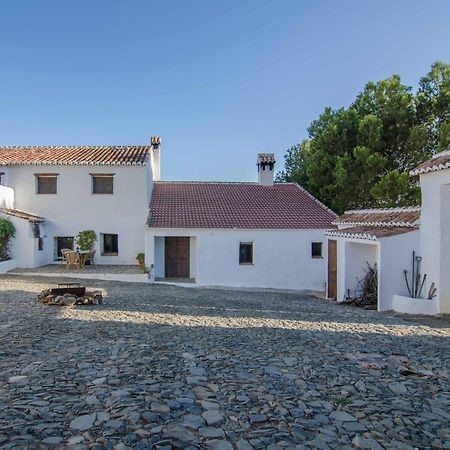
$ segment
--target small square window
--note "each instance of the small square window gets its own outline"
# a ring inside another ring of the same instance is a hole
[[[36,194],[57,194],[57,175],[46,175],[36,174]]]
[[[311,254],[312,258],[316,258],[318,259],[322,258],[322,242],[312,242],[311,247]]]
[[[102,249],[101,254],[104,256],[114,256],[118,255],[118,235],[116,234],[101,234],[101,239]]]
[[[251,242],[241,242],[239,248],[239,263],[240,265],[253,264],[253,243]]]
[[[92,178],[92,190],[93,194],[113,194],[113,174],[105,174],[97,175],[91,174]]]

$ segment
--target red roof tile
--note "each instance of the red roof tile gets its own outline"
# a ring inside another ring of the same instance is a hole
[[[418,175],[430,172],[437,171],[445,169],[450,168],[450,150],[447,150],[437,154],[431,159],[421,164],[409,173],[412,175]]]
[[[147,154],[152,146],[143,146],[48,146],[26,147],[0,147],[0,165],[108,165],[142,165],[146,163]]]
[[[372,227],[368,226],[364,227],[352,227],[343,229],[335,230],[329,230],[324,233],[328,236],[345,237],[359,239],[374,240],[378,240],[382,238],[391,237],[397,235],[406,233],[418,230],[418,227]]]
[[[46,220],[45,219],[39,216],[29,213],[15,209],[4,208],[0,208],[0,213],[3,213],[12,216],[27,220],[32,223],[38,223],[43,222]]]
[[[336,218],[336,214],[331,211],[298,185],[291,183],[278,183],[271,186],[266,186],[255,183],[176,182],[155,182],[152,195],[147,225],[154,228],[228,228],[251,229],[323,229],[330,228],[332,221]]]
[[[420,218],[421,211],[420,207],[406,207],[402,208],[389,208],[369,209],[353,210],[347,211],[333,222],[333,224],[344,226],[382,226],[401,227],[416,226]]]

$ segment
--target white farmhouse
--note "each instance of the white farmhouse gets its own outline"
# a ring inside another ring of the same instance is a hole
[[[0,216],[8,216],[13,222],[17,233],[13,243],[12,254],[18,267],[36,267],[61,261],[61,249],[74,247],[74,238],[81,230],[93,230],[98,235],[96,264],[135,265],[137,253],[145,252],[146,264],[151,270],[152,281],[188,282],[203,285],[324,290],[326,275],[326,262],[325,230],[331,228],[336,215],[298,185],[291,183],[274,183],[274,154],[259,154],[257,162],[258,182],[249,183],[173,182],[160,181],[160,137],[153,137],[150,146],[82,147],[0,147]]]
[[[146,252],[147,264],[154,264],[154,273],[156,280],[173,279],[191,280],[201,285],[242,286],[272,288],[324,290],[326,270],[325,262],[324,233],[336,215],[295,183],[273,183],[275,161],[272,154],[260,154],[257,161],[258,183],[154,182],[146,233]]]
[[[366,264],[376,265],[378,272],[378,310],[393,310],[405,313],[434,315],[450,313],[450,150],[435,155],[431,160],[423,163],[410,173],[414,176],[420,175],[422,202],[421,208],[403,208],[360,210],[348,211],[333,222],[339,229],[326,231],[328,243],[328,297],[343,301],[349,296],[354,298],[358,293],[358,279],[362,278]],[[415,288],[412,284],[412,257],[414,251],[414,256]],[[406,283],[404,270],[408,270],[409,289]],[[410,294],[415,289],[419,295]]]
[[[53,263],[62,259],[61,248],[74,248],[74,238],[81,230],[94,230],[98,237],[96,258],[97,264],[136,264],[136,254],[144,250],[144,230],[153,181],[159,178],[159,141],[155,140],[152,146],[64,147],[0,147],[0,215],[10,217],[16,229],[16,237],[13,241],[12,255],[18,267],[31,268]]]
[[[436,154],[431,160],[425,162],[412,171],[411,175],[415,176],[419,175],[422,195],[422,210],[420,232],[420,252],[423,259],[423,271],[428,275],[425,290],[429,290],[431,283],[435,283],[436,288],[435,307],[437,313],[450,314],[450,150]]]
[[[419,251],[419,233],[420,207],[406,208],[366,209],[346,211],[343,215],[333,222],[339,229],[326,231],[328,242],[328,277],[327,290],[329,298],[334,298],[341,302],[349,298],[357,297],[360,293],[362,280],[369,265],[377,268],[378,278],[378,311],[393,309],[392,304],[394,294],[408,295],[404,277],[404,269],[411,269],[412,251]]]

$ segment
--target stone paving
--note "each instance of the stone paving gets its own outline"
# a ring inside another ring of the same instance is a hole
[[[405,449],[450,448],[450,341],[445,320],[406,319],[397,315],[355,309],[299,294],[202,289],[114,282],[89,281],[88,288],[103,290],[107,304],[73,308],[42,305],[34,300],[38,291],[62,280],[21,275],[0,276],[0,448],[144,449],[201,448],[225,450],[270,449]]]

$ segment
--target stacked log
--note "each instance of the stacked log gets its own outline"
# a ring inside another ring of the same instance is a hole
[[[83,296],[78,296],[74,294],[68,293],[62,294],[56,294],[52,293],[52,289],[47,289],[38,294],[38,301],[44,304],[55,306],[65,306],[88,305],[98,305],[103,303],[103,298],[102,291],[98,290],[92,291],[86,291]]]

